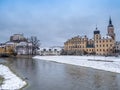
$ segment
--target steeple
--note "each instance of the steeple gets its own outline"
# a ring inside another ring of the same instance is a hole
[[[114,26],[112,25],[112,21],[110,16],[109,21],[108,30],[108,34],[106,34],[110,36],[114,39],[115,41],[115,39]]]
[[[94,32],[94,34],[100,34],[100,31],[98,29],[97,24]]]
[[[96,24],[96,26],[96,32],[98,29]]]
[[[109,23],[108,27],[113,27],[111,17],[110,15],[109,19]]]
[[[112,24],[111,15],[109,18],[109,24]]]

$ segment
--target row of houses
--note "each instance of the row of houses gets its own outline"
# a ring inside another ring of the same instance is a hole
[[[40,55],[44,55],[42,56],[47,55],[61,55],[61,53],[63,49],[63,47],[58,46],[54,46],[52,47],[43,47],[39,49],[41,50],[38,50],[39,54]]]

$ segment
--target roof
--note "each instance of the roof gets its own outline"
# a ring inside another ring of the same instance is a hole
[[[42,50],[46,49],[46,51],[49,51],[50,48],[52,52],[53,51],[56,49],[57,51],[61,51],[62,49],[63,48],[58,46],[54,46],[52,47],[44,47],[40,48],[39,52],[40,51],[44,51]]]

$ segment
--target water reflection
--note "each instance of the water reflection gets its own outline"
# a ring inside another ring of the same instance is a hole
[[[24,78],[26,77],[28,78],[29,86],[24,89],[27,90],[120,90],[120,74],[113,73],[109,72],[102,71],[89,68],[79,67],[70,65],[62,64],[51,62],[39,60],[27,59],[7,58],[6,60],[15,72],[19,73],[18,74]]]

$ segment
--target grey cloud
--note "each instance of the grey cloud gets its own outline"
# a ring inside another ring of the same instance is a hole
[[[93,31],[95,28],[96,24],[98,24],[99,30],[100,28],[102,34],[106,33],[107,32],[106,27],[107,29],[108,20],[109,16],[107,12],[104,12],[107,10],[95,9],[89,9],[82,6],[82,8],[78,7],[79,3],[77,5],[75,4],[67,4],[68,7],[64,6],[56,6],[56,8],[51,7],[47,8],[39,8],[43,6],[30,7],[30,6],[26,8],[25,7],[24,5],[22,9],[21,8],[18,4],[14,10],[11,10],[1,11],[0,18],[0,32],[1,30],[0,37],[1,35],[0,41],[5,41],[9,40],[9,36],[15,33],[24,33],[25,37],[36,36],[41,40],[42,45],[48,46],[57,45],[63,45],[64,42],[68,39],[74,36],[79,35],[81,36],[86,35],[91,38],[93,37]],[[120,14],[114,11],[113,18],[114,24],[116,28],[117,37],[120,38],[120,36],[118,36],[119,31],[119,27],[120,28],[118,23],[120,23],[118,19],[116,19],[116,17],[118,18]]]

